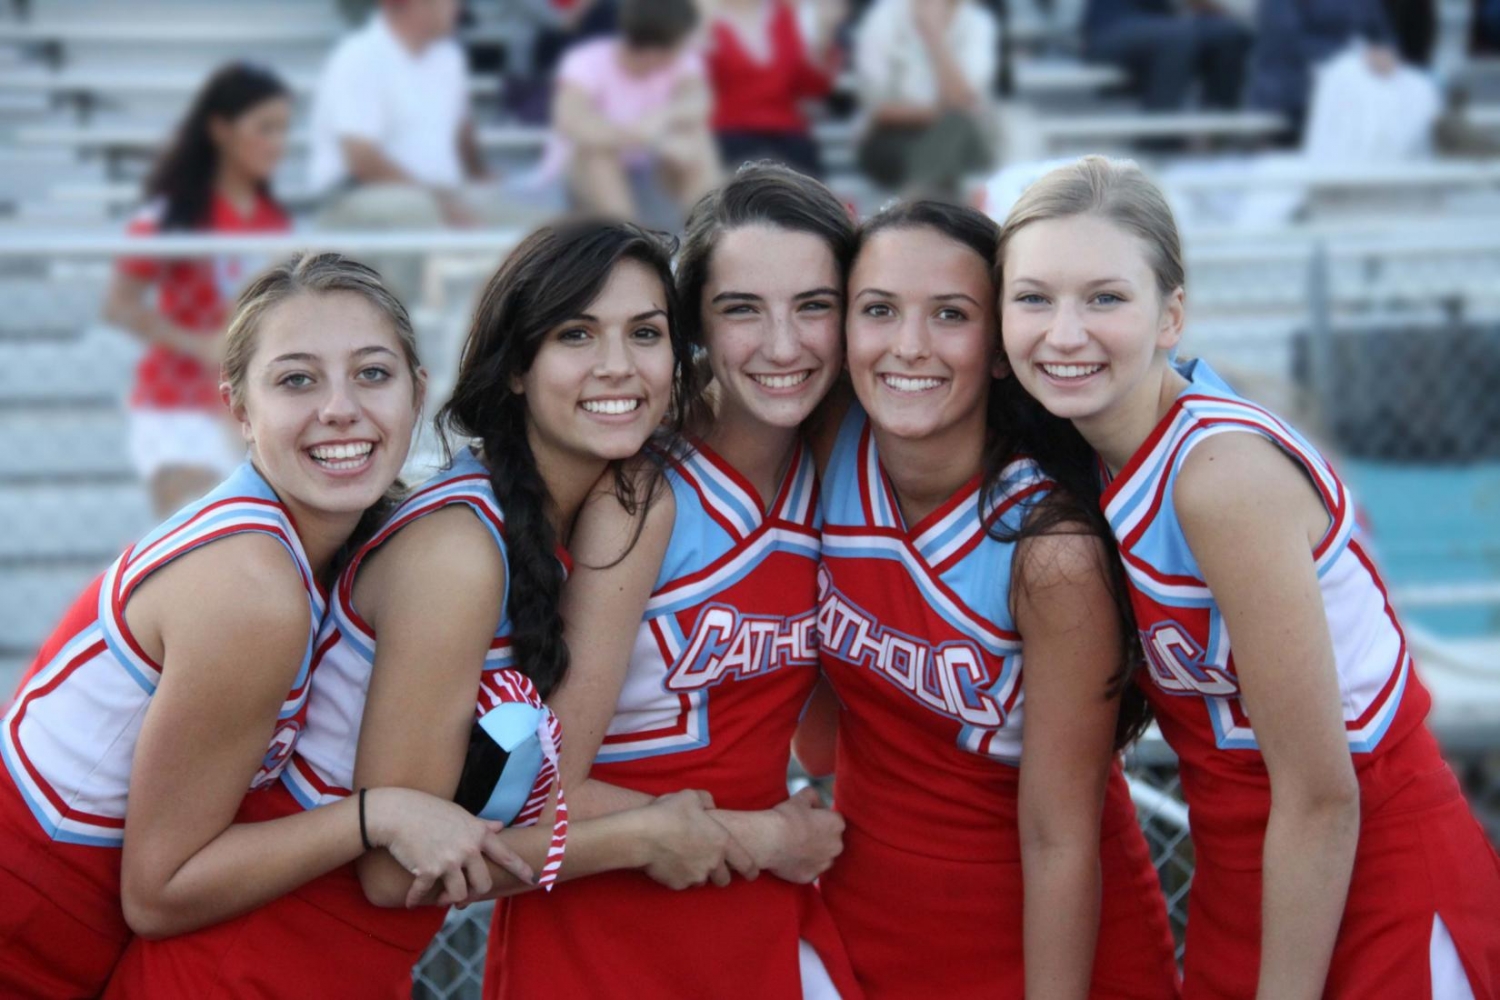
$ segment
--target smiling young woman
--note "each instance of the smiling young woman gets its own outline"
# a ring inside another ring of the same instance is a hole
[[[844,854],[820,882],[867,998],[1172,998],[1176,976],[1164,901],[1115,756],[1140,717],[1121,718],[1121,697],[1132,659],[1100,521],[1087,512],[1093,472],[1081,438],[1019,390],[1000,353],[992,269],[999,231],[975,210],[917,200],[888,209],[865,224],[849,278],[845,352],[857,403],[819,444],[823,513],[818,629],[828,685],[798,731],[797,753],[810,770],[836,774],[837,805],[847,819]]]
[[[579,563],[562,602],[575,667],[552,703],[569,735],[562,762],[574,814],[590,815],[637,805],[682,788],[706,789],[718,807],[712,814],[750,855],[740,872],[761,877],[673,894],[629,871],[587,879],[556,895],[509,900],[493,922],[486,996],[630,999],[639,996],[741,998],[858,996],[844,951],[812,884],[839,851],[842,820],[807,794],[789,799],[785,786],[791,736],[816,679],[817,488],[801,430],[840,373],[843,283],[854,230],[845,210],[823,186],[783,167],[747,167],[694,208],[676,270],[684,339],[703,350],[716,387],[714,413],[696,413],[683,444],[667,443],[636,471],[651,478],[664,463],[666,486],[641,515],[608,491],[589,500],[580,514],[572,548]]]
[[[224,333],[235,294],[260,268],[237,255],[212,258],[159,259],[127,256],[119,260],[104,303],[105,319],[143,339],[146,349],[137,367],[129,403],[129,452],[139,474],[146,482],[156,516],[162,519],[209,490],[241,461],[242,453],[234,448],[217,387]],[[284,153],[293,103],[286,84],[265,68],[234,62],[219,69],[206,81],[144,185],[145,206],[131,222],[128,232],[137,236],[186,231],[245,234],[288,231],[292,222],[272,193],[272,181]]]
[[[1128,572],[1129,594],[1147,661],[1142,680],[1163,735],[1177,753],[1192,824],[1195,864],[1184,962],[1186,996],[1285,998],[1429,997],[1458,1000],[1500,997],[1500,860],[1476,823],[1423,720],[1431,704],[1356,521],[1354,501],[1325,458],[1284,421],[1234,393],[1204,362],[1174,359],[1186,320],[1185,271],[1176,224],[1164,196],[1135,165],[1088,157],[1038,179],[1018,201],[1005,224],[1000,261],[1005,349],[1018,380],[1052,414],[1069,419],[1095,451],[1108,483],[1100,501]]]
[[[511,858],[483,824],[454,805],[417,792],[384,788],[318,816],[273,823],[236,822],[236,811],[280,775],[303,723],[309,675],[331,567],[370,510],[381,505],[404,460],[421,403],[423,380],[406,314],[369,269],[334,254],[297,257],[262,276],[246,290],[228,332],[224,390],[251,454],[247,462],[208,496],[189,505],[124,553],[80,599],[47,644],[4,720],[0,782],[0,883],[6,903],[0,918],[0,993],[39,997],[97,995],[133,932],[155,937],[202,926],[259,905],[363,853],[369,843],[387,847],[424,871],[451,876],[485,849],[496,858]]]
[[[411,971],[447,913],[444,904],[515,893],[612,868],[637,868],[673,886],[701,881],[722,866],[728,835],[707,816],[701,798],[689,792],[593,822],[571,821],[557,775],[559,727],[541,699],[554,692],[567,667],[556,608],[569,559],[561,547],[584,495],[615,462],[632,457],[659,425],[688,371],[686,345],[673,335],[668,253],[660,241],[627,224],[584,220],[543,228],[522,242],[490,281],[474,319],[453,397],[439,420],[459,440],[446,467],[410,494],[351,556],[336,585],[322,633],[302,739],[279,787],[261,796],[256,817],[314,816],[342,807],[361,788],[393,784],[442,796],[507,829],[498,836],[528,863],[490,868],[477,858],[439,892],[397,854],[375,851],[233,921],[164,942],[136,942],[122,961],[109,995],[194,998],[312,995],[331,1000],[410,993]],[[357,456],[364,440],[345,440],[332,457]]]

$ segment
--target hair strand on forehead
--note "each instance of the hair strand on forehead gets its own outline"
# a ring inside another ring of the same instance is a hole
[[[1147,258],[1162,296],[1184,287],[1186,279],[1180,236],[1172,211],[1163,193],[1134,162],[1091,155],[1051,171],[1029,186],[1011,209],[1002,227],[998,266],[1003,269],[1009,243],[1016,233],[1033,223],[1089,215],[1109,221],[1140,240],[1146,248]]]

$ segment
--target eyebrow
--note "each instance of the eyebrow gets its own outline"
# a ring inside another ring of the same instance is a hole
[[[726,291],[717,294],[710,300],[711,304],[730,301],[743,302],[763,302],[763,297],[755,293],[734,291]],[[793,301],[802,301],[814,298],[829,297],[842,298],[841,291],[829,286],[823,286],[798,293],[793,296]]]
[[[322,360],[319,355],[306,352],[293,352],[278,356],[271,360],[271,364],[286,362],[318,362]],[[352,356],[356,358],[361,358],[373,354],[387,354],[394,357],[395,353],[388,348],[380,345],[371,345],[356,350]]]
[[[965,293],[947,293],[933,296],[931,297],[935,301],[944,302],[958,300],[966,301],[978,307],[982,307],[980,302],[969,295]]]
[[[666,311],[661,308],[655,308],[630,317],[628,321],[632,323],[641,322],[659,316],[666,317]],[[581,313],[563,321],[564,323],[581,321],[590,323],[599,324],[601,320],[596,316],[589,313]]]
[[[860,298],[872,295],[887,298],[893,298],[897,297],[894,293],[886,290],[875,288],[865,288],[857,293],[856,298]]]
[[[1110,284],[1131,285],[1130,280],[1122,276],[1113,276],[1093,280],[1085,284],[1083,288],[1093,288]],[[1018,285],[1023,284],[1035,286],[1041,288],[1047,288],[1051,286],[1044,280],[1023,275],[1012,279],[1010,283]]]

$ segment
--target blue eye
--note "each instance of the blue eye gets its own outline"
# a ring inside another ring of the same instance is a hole
[[[371,366],[361,370],[356,377],[367,382],[383,382],[392,378],[393,376],[390,370],[382,366]]]
[[[811,300],[801,305],[801,311],[826,312],[833,310],[833,304],[825,300]]]
[[[312,384],[313,379],[305,373],[298,372],[294,372],[286,375],[279,379],[277,384],[284,387],[292,389],[300,389]]]
[[[1039,305],[1045,303],[1045,299],[1041,295],[1034,293],[1023,293],[1015,297],[1015,301],[1021,304],[1030,305]]]
[[[1125,301],[1121,296],[1108,292],[1103,292],[1096,296],[1095,300],[1098,304],[1107,306],[1118,304]]]

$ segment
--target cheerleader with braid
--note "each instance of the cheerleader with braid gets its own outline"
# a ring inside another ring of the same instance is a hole
[[[446,796],[506,830],[500,837],[529,864],[507,868],[473,863],[441,888],[388,852],[374,852],[237,921],[171,941],[135,946],[121,967],[142,996],[356,998],[410,995],[412,969],[443,920],[444,904],[513,893],[611,868],[638,868],[674,887],[702,881],[722,866],[729,836],[704,813],[705,802],[691,791],[595,822],[568,823],[566,790],[556,782],[560,727],[543,702],[568,670],[558,606],[569,559],[563,545],[581,500],[613,463],[632,457],[656,428],[687,377],[686,349],[674,333],[668,252],[659,241],[630,225],[585,220],[541,229],[520,243],[487,286],[476,314],[452,398],[438,418],[455,440],[447,467],[412,492],[350,560],[339,581],[322,631],[305,732],[280,787],[265,797],[264,813],[318,815],[380,783]]]

